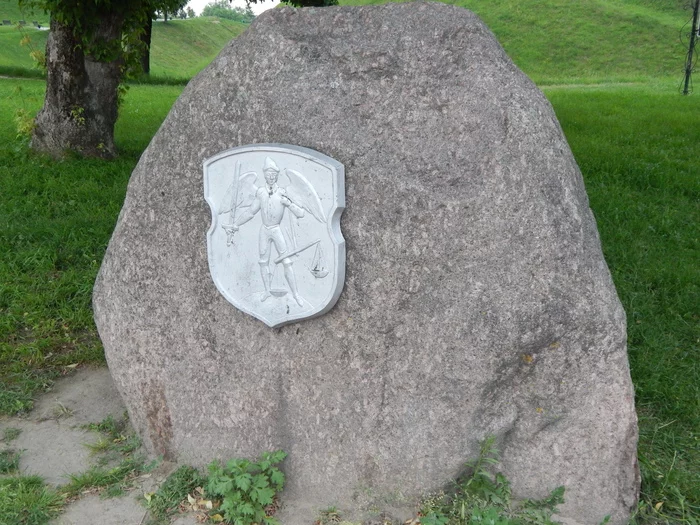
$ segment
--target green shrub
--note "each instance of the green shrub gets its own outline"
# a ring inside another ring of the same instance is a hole
[[[275,466],[284,460],[287,454],[281,451],[263,453],[256,463],[243,459],[235,459],[228,461],[224,467],[217,460],[209,465],[209,478],[206,488],[207,496],[221,499],[221,504],[217,511],[223,513],[224,521],[238,525],[249,525],[258,524],[275,525],[279,523],[275,518],[270,515],[276,494],[283,489],[284,481],[284,474]]]

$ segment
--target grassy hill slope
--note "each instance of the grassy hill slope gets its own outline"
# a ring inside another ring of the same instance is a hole
[[[227,42],[244,31],[247,26],[234,21],[205,17],[191,19],[154,22],[151,58],[151,72],[153,77],[163,77],[187,80],[195,75],[215,57]],[[28,53],[33,49],[44,50],[48,33],[31,27],[18,28],[14,26],[0,26],[0,73],[11,74],[25,73],[34,69],[34,63]],[[32,41],[27,45],[19,45],[25,35]],[[10,0],[0,0],[0,8],[4,8]],[[6,18],[5,11],[0,9],[0,19]],[[8,14],[13,22],[17,19]]]
[[[45,48],[48,31],[41,31],[32,27],[19,28],[15,26],[0,26],[0,74],[15,74],[26,76],[21,70],[33,71],[33,76],[37,76],[41,73],[35,69],[35,64],[29,53],[34,49],[43,51]],[[25,37],[29,37],[29,42],[21,44]],[[0,14],[0,19],[4,16]]]
[[[163,22],[155,22],[154,27],[151,60],[151,74],[155,76],[178,77],[191,78],[207,65],[231,39],[242,33],[249,26],[237,22],[209,17],[200,17],[194,19]]]
[[[30,24],[34,21],[38,21],[42,25],[48,26],[49,22],[49,15],[41,10],[25,8],[21,9],[19,8],[17,0],[0,0],[0,20],[9,20],[14,24],[21,20],[23,20]]]
[[[681,75],[686,51],[679,41],[679,32],[684,23],[690,19],[692,12],[683,8],[688,3],[682,0],[549,0],[545,2],[538,0],[454,0],[454,4],[471,10],[481,17],[495,34],[515,63],[538,83],[620,81],[628,81],[651,77]],[[384,0],[341,0],[342,5],[384,4]]]

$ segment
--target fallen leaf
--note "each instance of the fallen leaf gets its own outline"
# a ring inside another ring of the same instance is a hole
[[[66,365],[66,368],[70,368],[73,369],[77,367],[78,367],[79,363],[73,363],[75,364]]]
[[[195,505],[196,503],[196,499],[189,494],[188,493],[187,498],[188,502],[192,505]]]
[[[220,514],[216,514],[210,517],[211,521],[216,522],[223,522],[223,518]]]
[[[656,511],[658,511],[660,510],[664,503],[665,502],[658,502],[654,507]]]
[[[523,354],[522,357],[522,359],[525,363],[530,364],[534,361],[534,357],[532,355],[528,354]]]
[[[146,500],[146,501],[150,503],[153,495],[154,495],[154,493],[150,493],[146,492],[148,493],[144,493],[144,497]]]

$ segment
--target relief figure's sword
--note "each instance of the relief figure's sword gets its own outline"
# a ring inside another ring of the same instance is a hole
[[[241,165],[240,161],[237,160],[232,191],[232,197],[230,215],[230,223],[227,225],[222,225],[222,228],[227,232],[227,247],[232,245],[235,232],[235,216],[237,205],[238,194]]]

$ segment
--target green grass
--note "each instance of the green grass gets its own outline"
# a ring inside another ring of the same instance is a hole
[[[35,66],[35,62],[30,55],[33,50],[44,52],[49,31],[41,31],[32,27],[0,26],[0,73],[7,75],[16,74],[23,76],[31,75],[38,76],[44,74]]]
[[[93,282],[123,200],[126,183],[143,149],[157,129],[172,103],[181,91],[180,87],[133,86],[128,92],[116,130],[116,141],[122,153],[120,158],[112,162],[73,158],[57,161],[29,153],[25,141],[16,139],[12,117],[18,108],[34,114],[42,103],[44,86],[41,81],[0,80],[0,183],[2,198],[0,202],[0,317],[0,413],[15,413],[31,409],[33,395],[50,385],[51,379],[69,371],[68,364],[102,362],[104,358],[94,325],[90,305]]]
[[[86,445],[94,455],[98,456],[96,465],[85,472],[70,475],[68,484],[60,488],[60,492],[71,498],[75,497],[86,491],[96,491],[107,497],[112,497],[120,495],[126,490],[131,487],[133,479],[140,474],[152,468],[156,463],[146,465],[142,456],[136,452],[140,448],[141,442],[130,427],[126,412],[123,417],[117,420],[110,416],[98,423],[91,423],[82,428],[101,434],[101,438],[96,444]]]
[[[25,20],[30,26],[33,21],[37,21],[43,26],[48,26],[49,22],[49,15],[41,10],[37,9],[32,9],[25,7],[21,9],[18,4],[18,0],[0,0],[0,20],[8,19],[14,24],[21,20]]]
[[[169,523],[169,518],[177,512],[179,504],[191,493],[198,487],[204,486],[206,482],[206,478],[200,474],[197,470],[192,467],[183,465],[173,472],[158,489],[155,493],[146,495],[147,501],[147,505],[152,515],[152,519],[150,523],[154,524],[159,523]]]
[[[123,494],[125,490],[131,487],[133,479],[144,471],[146,467],[142,458],[136,457],[126,457],[118,464],[112,467],[96,466],[83,473],[69,475],[69,483],[61,487],[61,492],[71,499],[87,491],[102,491],[106,497],[114,497]]]
[[[125,413],[124,418],[117,420],[109,417],[101,422],[84,426],[87,429],[102,434],[105,446],[93,450],[99,457],[95,466],[82,473],[70,475],[69,483],[54,490],[46,486],[39,476],[26,477],[17,475],[20,453],[10,449],[0,450],[0,475],[13,475],[10,477],[0,477],[0,525],[32,524],[41,525],[48,523],[49,519],[58,514],[64,505],[87,492],[98,493],[105,498],[119,496],[132,487],[133,480],[140,474],[153,468],[157,462],[146,464],[143,458],[134,452],[140,447],[140,442],[133,432],[128,429],[128,419]],[[20,434],[16,432],[5,433],[4,441],[10,441]]]
[[[11,474],[17,472],[19,468],[20,457],[20,453],[13,449],[5,449],[0,451],[0,474]]]
[[[50,519],[58,515],[63,504],[63,497],[51,489],[47,488],[39,476],[17,476],[9,478],[0,478],[0,525],[46,525]]]
[[[22,431],[21,429],[12,427],[6,427],[3,431],[2,442],[8,443],[18,438]]]
[[[194,76],[210,62],[219,53],[226,43],[240,34],[246,29],[247,25],[223,19],[205,18],[200,18],[170,21],[166,24],[161,22],[154,22],[153,41],[151,59],[151,76],[158,78],[183,78],[188,79]]]
[[[128,456],[140,448],[141,444],[140,440],[129,427],[128,415],[125,413],[121,419],[117,420],[110,416],[98,423],[92,423],[84,426],[84,428],[91,431],[100,433],[101,437],[97,442],[85,445],[90,449],[92,454],[99,455],[98,466],[103,466],[114,462]]]

